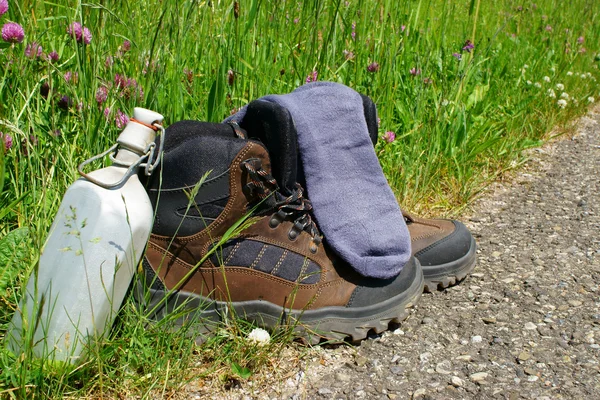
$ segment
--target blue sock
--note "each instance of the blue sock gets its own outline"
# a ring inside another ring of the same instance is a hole
[[[347,86],[330,82],[314,82],[300,87],[289,94],[266,96],[258,100],[275,103],[287,109],[292,118],[297,134],[297,141],[304,177],[297,180],[305,182],[308,196],[312,203],[314,216],[329,246],[344,260],[363,276],[377,278],[390,278],[397,275],[411,256],[409,233],[396,199],[384,175],[375,152],[365,117],[362,95]],[[245,108],[226,120],[242,121],[246,112]]]

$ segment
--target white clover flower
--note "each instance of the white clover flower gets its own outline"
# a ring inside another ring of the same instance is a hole
[[[581,80],[582,79],[586,79],[587,77],[587,75],[583,73],[580,75]]]
[[[555,71],[555,67],[551,67],[550,70],[553,74]]]
[[[549,82],[551,81],[550,77],[546,76],[544,76],[543,79],[545,82]]]
[[[547,94],[549,97],[554,98],[556,97],[556,95],[553,89],[548,89]]]
[[[560,91],[564,90],[564,85],[560,83],[557,83],[556,85],[556,89]]]
[[[591,97],[591,96],[587,98],[588,103],[594,103],[595,101],[594,97]]]
[[[562,94],[561,92],[560,98],[567,100],[571,97],[567,94],[569,93],[564,92]]]
[[[573,97],[572,101],[575,106],[578,105],[578,101],[574,98]]]
[[[561,108],[565,108],[567,104],[567,101],[563,99],[561,99],[557,101],[557,105]]]
[[[249,334],[247,338],[249,341],[254,343],[260,346],[267,344],[270,340],[270,334],[265,330],[261,328],[254,328]]]
[[[526,83],[528,85],[532,85],[532,82],[529,80],[527,80]]]
[[[538,82],[537,82],[533,85],[537,88],[541,88],[543,86]]]
[[[589,72],[587,72],[586,75],[589,79],[590,78],[592,77],[592,74]]]
[[[573,72],[569,71],[568,71],[566,75],[568,76],[572,76],[573,74]]]
[[[443,99],[441,103],[442,106],[444,107],[448,105],[449,103],[450,102],[446,99]]]
[[[529,68],[529,65],[525,64],[523,65],[523,69],[525,69]]]

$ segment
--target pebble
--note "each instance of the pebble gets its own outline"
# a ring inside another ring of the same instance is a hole
[[[583,303],[581,301],[575,300],[570,300],[569,299],[568,304],[574,307],[577,307],[582,305]]]
[[[398,354],[396,354],[392,357],[391,362],[391,363],[395,363],[403,357]]]
[[[414,399],[418,399],[424,397],[426,394],[426,390],[427,389],[421,388],[414,391],[412,398]]]
[[[460,378],[456,376],[452,376],[451,380],[451,384],[456,387],[463,387],[464,385],[464,381]]]
[[[494,317],[485,317],[481,320],[486,324],[495,324],[497,321],[498,320]]]
[[[519,352],[518,359],[522,361],[526,361],[530,359],[531,355],[530,353],[526,351]]]
[[[424,363],[428,362],[431,356],[431,354],[430,352],[426,352],[421,354],[420,354],[419,358],[422,363]]]
[[[429,317],[424,317],[420,323],[428,325],[435,324],[435,320],[433,318]]]
[[[394,374],[398,375],[402,375],[404,373],[404,369],[402,367],[396,366],[392,366],[390,369],[390,371]]]
[[[331,389],[327,388],[320,388],[318,391],[319,394],[322,395],[328,395],[333,394],[333,391]]]
[[[468,377],[474,382],[480,382],[485,380],[489,375],[487,372],[480,372],[472,374]]]
[[[530,375],[532,376],[528,376],[527,380],[530,382],[534,382],[538,380],[539,378],[539,377],[535,375]]]
[[[451,373],[450,368],[451,370],[451,365],[449,361],[447,360],[441,362],[436,365],[435,370],[438,373],[444,375],[448,375]]]
[[[527,322],[524,327],[527,330],[535,330],[537,329],[537,325],[535,323],[531,322]]]
[[[367,358],[359,355],[355,358],[355,362],[358,367],[362,367],[367,364],[368,360]]]
[[[461,355],[456,357],[455,359],[461,361],[465,361],[469,362],[472,361],[472,356],[468,354],[466,355]]]
[[[537,371],[531,368],[525,368],[524,371],[526,375],[537,375]]]
[[[481,343],[482,341],[482,337],[478,335],[474,336],[471,337],[471,342],[475,344],[476,343]]]

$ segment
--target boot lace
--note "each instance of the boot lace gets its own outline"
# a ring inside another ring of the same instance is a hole
[[[258,213],[262,214],[273,213],[269,222],[270,227],[275,228],[285,220],[293,221],[294,225],[288,233],[289,239],[293,241],[304,231],[310,234],[313,240],[313,246],[309,249],[313,252],[316,252],[317,246],[323,241],[316,223],[311,218],[310,213],[313,209],[310,200],[303,196],[304,192],[302,187],[299,183],[295,183],[295,187],[287,198],[280,193],[278,183],[269,173],[262,168],[262,164],[260,159],[253,158],[246,160],[241,163],[242,167],[248,172],[249,182],[245,185],[245,189],[252,196],[259,198],[264,205],[263,209]]]

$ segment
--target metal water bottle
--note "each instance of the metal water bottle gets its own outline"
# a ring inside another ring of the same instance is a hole
[[[164,116],[149,110],[136,107],[132,118],[120,135],[115,145],[106,152],[84,162],[78,168],[82,177],[68,188],[60,206],[41,254],[39,262],[29,280],[19,307],[13,318],[7,337],[10,348],[18,354],[30,349],[35,356],[76,364],[82,360],[95,342],[109,332],[126,293],[146,245],[153,224],[153,208],[137,174],[142,167],[148,176],[156,165],[152,160],[159,160],[160,150],[155,147],[156,132],[164,132],[161,125]],[[83,172],[83,167],[92,161],[103,157],[111,154],[112,165],[89,173]]]

